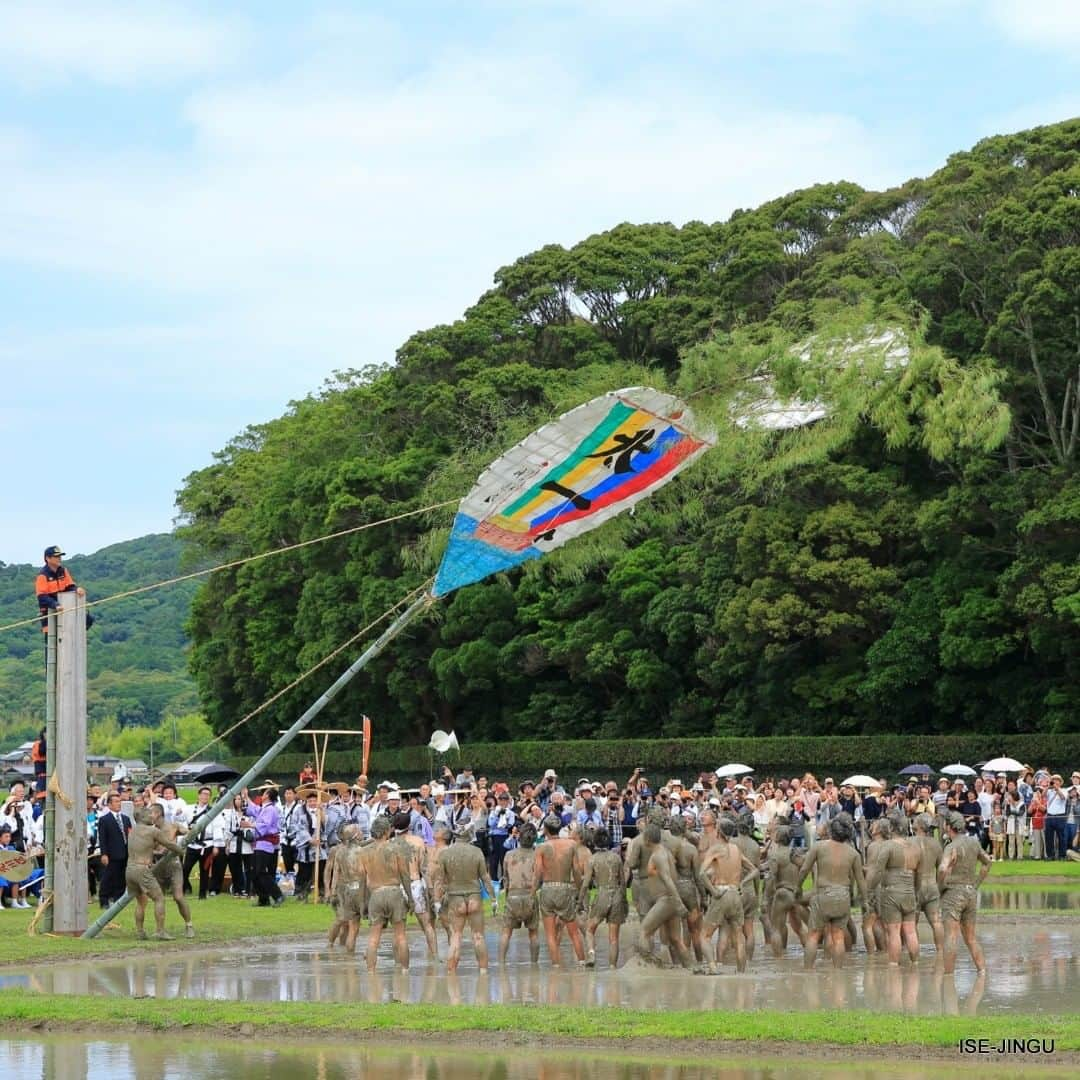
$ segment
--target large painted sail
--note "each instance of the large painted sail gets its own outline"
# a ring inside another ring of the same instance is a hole
[[[635,387],[614,391],[583,404],[534,432],[490,465],[460,505],[432,593],[438,596],[536,558],[599,526],[653,493],[712,445],[710,432],[699,429],[689,408],[678,399],[650,388]]]

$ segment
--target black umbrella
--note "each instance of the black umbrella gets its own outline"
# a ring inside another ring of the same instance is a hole
[[[898,775],[904,776],[919,775],[933,775],[935,771],[925,764],[912,764],[899,771]]]

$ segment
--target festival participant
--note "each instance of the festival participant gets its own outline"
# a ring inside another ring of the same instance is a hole
[[[755,948],[754,921],[760,910],[759,892],[760,886],[760,875],[752,878],[743,885],[741,893],[744,913],[743,930],[746,943],[747,961],[752,962]],[[755,868],[761,868],[761,848],[753,836],[754,820],[752,812],[744,812],[738,818],[735,842],[740,851]]]
[[[772,892],[769,917],[771,931],[770,942],[775,957],[781,957],[787,946],[789,925],[805,948],[806,940],[804,914],[808,902],[803,899],[799,885],[801,874],[801,862],[791,846],[791,831],[789,826],[779,824],[775,829],[769,849],[767,861]]]
[[[183,869],[177,855],[159,845],[154,851],[155,860],[152,867],[152,871],[164,894],[173,898],[185,925],[185,936],[192,939],[195,935],[190,908],[184,893]],[[150,823],[166,837],[175,843],[179,835],[185,831],[181,822],[166,822],[163,807],[159,804],[154,804],[150,809]]]
[[[529,941],[531,963],[536,964],[539,959],[539,915],[538,902],[534,886],[537,832],[535,826],[527,822],[519,828],[519,847],[508,852],[503,861],[502,895],[504,906],[499,948],[499,963],[504,966],[513,930],[522,926],[526,928]]]
[[[862,926],[864,943],[867,954],[871,955],[877,952],[886,950],[887,938],[880,916],[880,896],[879,887],[876,883],[872,889],[868,885],[862,910],[863,914]],[[879,848],[885,841],[883,833],[891,828],[887,816],[879,816],[869,827],[869,837],[864,854],[867,864],[874,858]]]
[[[853,844],[853,823],[846,814],[829,820],[828,838],[814,844],[804,860],[799,882],[800,887],[813,872],[815,887],[810,906],[810,932],[807,936],[804,959],[805,968],[812,970],[822,933],[827,931],[833,967],[842,968],[846,948],[844,938],[851,911],[851,884],[855,885],[865,910],[866,888],[861,859]]]
[[[152,811],[145,808],[136,813],[136,821],[128,838],[128,854],[125,875],[126,890],[136,901],[135,925],[137,938],[144,941],[146,937],[144,926],[146,904],[149,898],[154,905],[156,927],[155,938],[165,940],[172,939],[164,930],[165,908],[163,892],[151,869],[155,847],[159,845],[178,856],[183,854],[182,849],[152,823]]]
[[[360,827],[350,822],[341,829],[338,843],[328,856],[327,885],[328,893],[335,905],[335,920],[328,935],[328,945],[333,946],[343,923],[345,930],[343,945],[347,952],[354,953],[361,922],[367,906],[367,884],[362,836]]]
[[[640,926],[641,938],[638,948],[640,955],[651,955],[651,935],[659,929],[663,941],[668,947],[674,962],[690,968],[690,955],[682,940],[682,921],[688,912],[679,895],[674,858],[663,842],[663,834],[659,824],[650,820],[641,834],[642,839],[641,856],[643,862],[642,889],[648,896],[649,909]]]
[[[702,913],[699,889],[700,858],[697,847],[686,838],[686,818],[675,814],[668,822],[668,833],[664,835],[664,842],[674,859],[676,874],[676,885],[680,898],[687,910],[685,924],[689,943],[698,964],[705,960],[702,936]]]
[[[574,839],[560,837],[561,819],[549,814],[544,820],[545,841],[537,851],[533,889],[539,893],[539,909],[543,921],[552,967],[560,967],[557,929],[565,926],[579,964],[584,964],[585,956],[583,940],[576,918],[579,893],[580,879],[576,872],[579,845]]]
[[[921,849],[918,843],[906,838],[892,836],[892,824],[885,819],[878,824],[878,844],[868,858],[866,876],[867,891],[871,893],[880,886],[878,907],[880,917],[886,928],[888,961],[891,966],[899,966],[901,954],[901,936],[912,963],[916,962],[920,953],[916,928],[917,910],[917,889],[922,883],[919,874],[921,863]]]
[[[309,787],[302,790],[303,800],[298,800],[300,808],[293,817],[293,833],[295,844],[297,870],[294,887],[294,894],[297,902],[306,902],[314,884],[317,864],[321,878],[325,872],[325,865],[328,857],[327,842],[327,830],[324,824],[324,811],[319,802],[325,799],[325,795]],[[339,816],[335,826],[335,841],[338,841],[342,820]],[[324,880],[319,880],[319,888],[323,888]]]
[[[253,888],[254,873],[253,834],[250,820],[245,816],[243,796],[235,795],[231,806],[219,815],[220,833],[226,840],[225,851],[231,882],[231,895],[245,899]]]
[[[395,961],[402,971],[408,971],[409,956],[406,935],[406,917],[411,904],[411,895],[408,863],[399,846],[391,843],[392,819],[386,815],[378,815],[372,823],[372,844],[363,849],[363,870],[367,885],[370,932],[367,948],[367,970],[371,973],[375,972],[378,948],[384,927],[389,923],[393,929]]]
[[[913,822],[914,834],[913,841],[918,846],[920,857],[918,876],[918,887],[916,893],[917,911],[923,914],[932,930],[937,957],[942,960],[944,952],[944,933],[940,904],[940,892],[937,880],[937,873],[943,853],[942,843],[932,834],[935,819],[928,812],[916,816]]]
[[[276,787],[264,786],[262,805],[257,805],[248,799],[247,789],[242,792],[245,800],[245,812],[252,821],[252,829],[254,836],[254,889],[259,907],[278,906],[284,902],[284,898],[276,882],[277,855],[280,838],[280,812]]]
[[[950,841],[943,855],[938,869],[937,878],[941,893],[941,907],[945,929],[944,971],[948,975],[955,971],[958,932],[962,934],[976,969],[981,972],[985,970],[985,960],[976,936],[977,890],[990,870],[991,860],[976,838],[966,834],[964,818],[954,812],[947,820],[946,828]]]
[[[631,840],[626,852],[624,867],[624,878],[630,889],[631,899],[639,918],[643,920],[651,907],[651,895],[644,889],[643,884],[646,868],[645,863],[643,829],[639,828],[638,832]],[[646,813],[645,824],[655,823],[662,829],[667,820],[667,814],[658,807],[652,807]]]
[[[614,970],[618,963],[620,930],[629,915],[620,853],[610,848],[610,839],[606,829],[602,828],[596,832],[597,850],[585,870],[580,889],[579,906],[584,908],[588,902],[589,891],[594,885],[597,891],[588,907],[586,931],[587,954],[586,963],[589,967],[595,966],[595,935],[600,923],[606,921],[608,925],[609,947],[609,967]]]
[[[412,820],[410,811],[402,810],[395,815],[392,823],[395,842],[399,845],[407,861],[413,910],[428,945],[429,954],[434,960],[438,960],[437,940],[432,917],[430,881],[426,874],[428,848],[421,837],[410,832]]]
[[[446,935],[448,946],[451,939],[451,929],[449,919],[449,909],[447,905],[435,905],[434,900],[434,886],[437,864],[440,853],[448,847],[452,840],[453,833],[450,827],[443,823],[436,823],[433,828],[433,844],[427,851],[426,877],[431,884],[432,910],[436,927],[441,927]]]
[[[447,974],[455,974],[458,965],[464,930],[467,922],[471,933],[480,973],[486,975],[488,968],[488,955],[484,935],[484,920],[481,887],[491,896],[495,896],[494,889],[483,853],[480,848],[469,841],[470,832],[463,831],[450,845],[439,851],[435,867],[434,890],[437,915],[445,903],[447,907],[451,931],[447,960]]]
[[[722,817],[719,826],[719,839],[701,859],[699,879],[701,885],[711,898],[704,919],[704,931],[706,940],[716,934],[712,971],[718,972],[729,944],[734,946],[737,972],[745,972],[747,964],[746,941],[743,926],[744,917],[743,888],[759,876],[759,868],[745,856],[736,841],[738,826],[730,817]]]
[[[211,879],[210,864],[212,860],[213,845],[209,836],[201,835],[186,845],[182,871],[182,887],[184,892],[190,894],[192,890],[189,879],[192,868],[197,864],[199,868],[199,884],[198,899],[206,900]],[[210,797],[212,790],[208,787],[201,787],[197,794],[197,803],[191,810],[188,818],[186,831],[190,831],[211,809]]]
[[[303,803],[296,798],[296,790],[291,784],[283,789],[283,801],[281,809],[281,859],[283,872],[287,875],[296,875],[297,865],[297,848],[296,837],[298,817]]]

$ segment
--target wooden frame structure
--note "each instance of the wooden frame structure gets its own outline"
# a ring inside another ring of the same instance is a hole
[[[363,730],[345,729],[308,729],[306,733],[312,736],[314,765],[316,774],[314,785],[304,785],[314,787],[320,798],[319,812],[315,819],[313,831],[314,856],[313,886],[315,902],[319,902],[319,873],[321,845],[321,826],[322,796],[330,790],[324,779],[324,768],[329,738],[333,736],[361,735],[365,738],[364,765],[366,769],[366,752],[370,742],[370,722],[366,716]],[[288,733],[282,730],[278,733],[283,735]]]

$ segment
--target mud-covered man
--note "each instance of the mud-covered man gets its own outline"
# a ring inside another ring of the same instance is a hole
[[[157,845],[179,857],[183,854],[183,849],[152,823],[151,811],[144,808],[136,813],[135,824],[128,837],[128,858],[125,876],[126,890],[136,901],[135,925],[137,937],[141,940],[146,938],[144,926],[146,904],[148,899],[153,902],[156,926],[155,938],[168,940],[170,936],[164,930],[165,914],[164,896],[160,884],[152,872],[154,850]]]
[[[834,968],[842,967],[846,950],[845,937],[851,909],[851,886],[855,884],[861,902],[865,906],[866,886],[861,858],[853,844],[854,827],[851,818],[842,813],[828,821],[828,838],[814,844],[804,860],[800,877],[800,887],[813,872],[815,884],[810,906],[810,931],[807,937],[803,962],[807,969],[813,968],[822,934],[826,934]]]
[[[465,927],[468,925],[472,937],[479,970],[482,974],[488,971],[488,955],[484,934],[484,919],[481,888],[490,896],[494,896],[494,888],[488,870],[487,863],[480,848],[468,841],[467,834],[463,832],[453,843],[439,851],[435,865],[434,886],[436,913],[447,907],[450,926],[450,941],[447,958],[447,973],[454,974],[458,966]]]

